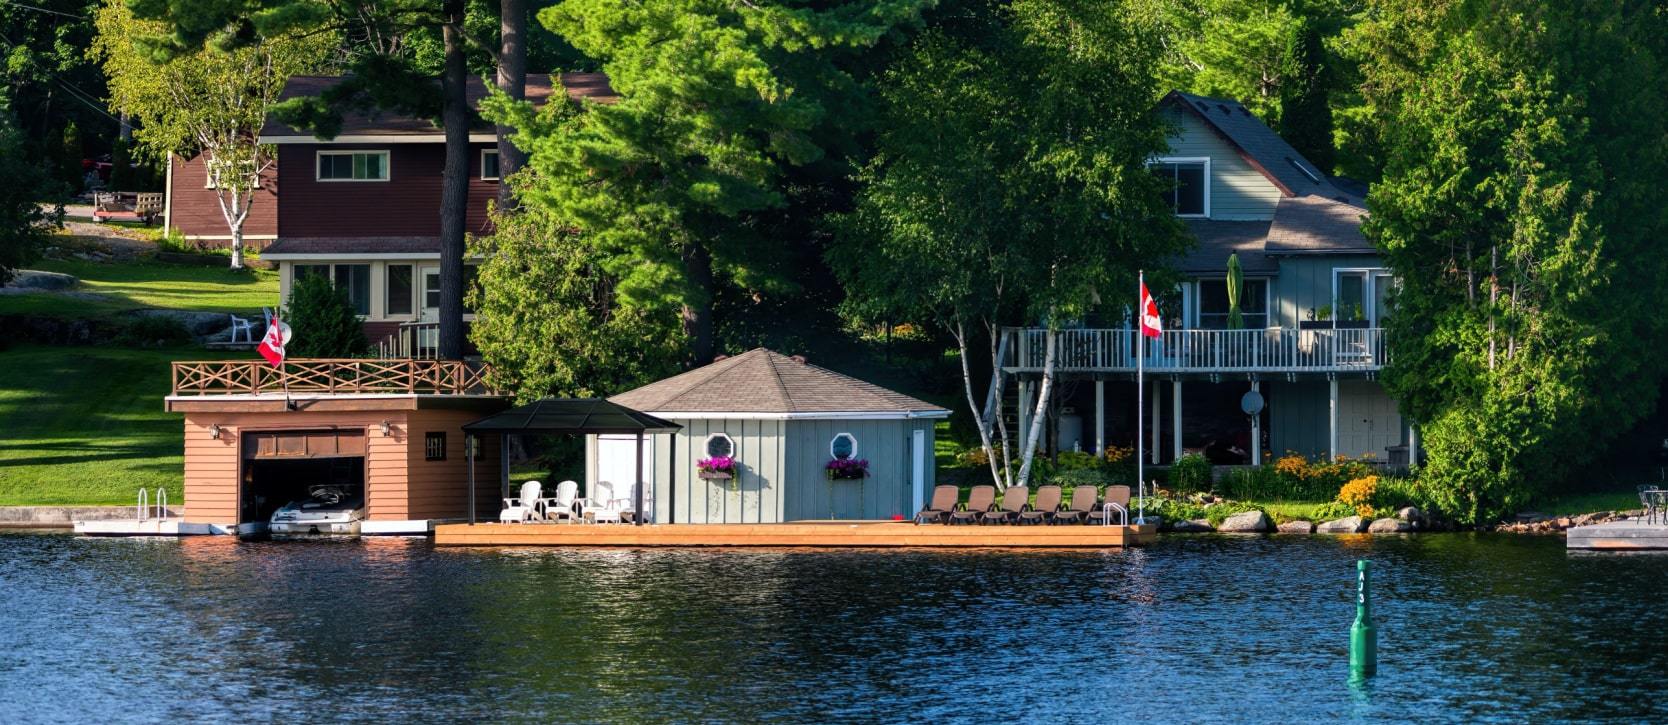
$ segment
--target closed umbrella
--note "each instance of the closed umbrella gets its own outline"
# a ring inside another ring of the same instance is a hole
[[[1229,306],[1227,324],[1229,329],[1241,329],[1243,325],[1240,307],[1240,301],[1243,278],[1242,270],[1236,253],[1232,253],[1229,258],[1227,264],[1227,277],[1226,281],[1228,302]]]

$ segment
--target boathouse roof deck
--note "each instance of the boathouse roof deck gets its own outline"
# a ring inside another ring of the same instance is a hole
[[[488,383],[489,368],[483,364],[465,361],[405,359],[293,359],[274,366],[262,360],[178,361],[172,363],[172,397],[291,395],[406,395],[499,397],[499,393]]]
[[[1175,376],[1238,374],[1289,375],[1314,374],[1348,377],[1374,377],[1389,362],[1383,327],[1345,327],[1310,329],[1271,327],[1255,329],[1192,329],[1166,330],[1158,340],[1147,340],[1144,367],[1148,374]],[[1141,350],[1139,332],[1130,328],[1086,328],[1059,330],[1056,371],[1063,374],[1133,375],[1137,368],[1136,350]],[[1046,330],[1042,328],[1006,328],[1003,354],[1003,370],[1015,374],[1042,374],[1045,364]]]

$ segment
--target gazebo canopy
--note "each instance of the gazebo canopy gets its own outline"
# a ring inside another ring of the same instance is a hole
[[[467,433],[608,434],[668,433],[681,429],[679,425],[603,399],[587,398],[548,398],[514,408],[462,426]]]

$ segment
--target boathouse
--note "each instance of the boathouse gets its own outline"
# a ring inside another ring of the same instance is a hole
[[[675,433],[651,436],[645,441],[643,465],[659,488],[653,495],[653,521],[659,523],[776,523],[799,520],[911,518],[935,483],[933,452],[935,422],[950,415],[944,408],[761,347],[612,397],[610,401],[680,425]],[[635,468],[636,436],[588,435],[588,481],[628,480]],[[702,471],[701,461],[716,458],[733,459],[733,471]]]
[[[258,531],[281,505],[306,496],[309,485],[329,483],[364,496],[366,517],[361,531],[368,534],[425,534],[439,521],[466,519],[469,514],[469,459],[476,458],[476,497],[495,504],[500,494],[500,460],[497,437],[477,438],[472,448],[462,426],[508,407],[509,402],[488,388],[478,362],[397,359],[393,360],[289,360],[277,368],[258,360],[173,363],[173,392],[166,398],[166,410],[184,414],[185,523],[202,532]]]

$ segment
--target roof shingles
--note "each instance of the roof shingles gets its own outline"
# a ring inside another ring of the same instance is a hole
[[[768,414],[839,413],[942,413],[944,408],[762,348],[758,348],[609,398],[612,402],[661,415],[680,413],[743,413]]]

